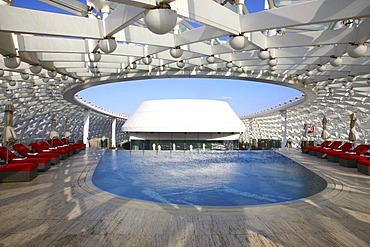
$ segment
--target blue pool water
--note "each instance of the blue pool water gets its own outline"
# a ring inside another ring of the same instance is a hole
[[[173,152],[165,151],[157,153],[153,151],[137,151],[133,152],[125,151],[106,151],[99,162],[93,174],[92,181],[98,188],[123,197],[161,203],[173,204],[209,206],[234,206],[257,205],[290,201],[310,196],[323,190],[326,186],[325,180],[299,164],[273,151],[218,152]]]

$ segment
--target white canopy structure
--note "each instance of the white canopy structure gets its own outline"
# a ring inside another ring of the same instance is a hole
[[[366,0],[297,0],[291,1],[265,0],[265,11],[252,13],[248,12],[248,1],[194,0],[108,0],[39,0],[63,11],[63,14],[12,6],[18,1],[0,0],[0,100],[3,106],[6,99],[11,99],[15,106],[14,118],[15,130],[19,139],[45,138],[50,127],[50,117],[56,113],[60,124],[68,116],[70,120],[70,132],[74,138],[81,138],[82,133],[88,133],[89,137],[108,136],[112,129],[112,122],[117,120],[117,130],[121,128],[128,116],[103,109],[78,97],[77,93],[86,88],[103,84],[130,80],[160,78],[228,78],[276,84],[294,88],[302,92],[302,98],[292,100],[262,112],[242,116],[249,136],[253,138],[291,138],[296,142],[301,135],[303,123],[307,122],[319,124],[324,114],[329,120],[328,132],[332,133],[332,138],[348,139],[347,118],[353,112],[357,112],[359,128],[359,139],[367,140],[370,127],[368,115],[370,107],[369,97],[370,87],[369,41],[370,35],[370,2]],[[62,134],[62,125],[58,124],[57,131]],[[282,130],[282,116],[285,122]]]

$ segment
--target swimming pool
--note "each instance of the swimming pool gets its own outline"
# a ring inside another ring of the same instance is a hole
[[[103,190],[127,198],[167,204],[195,205],[204,206],[235,206],[258,205],[291,201],[310,196],[323,190],[327,184],[325,180],[306,168],[291,160],[273,151],[214,152],[174,152],[136,151],[132,152],[126,151],[108,151],[104,153],[95,170],[92,179],[93,184]]]

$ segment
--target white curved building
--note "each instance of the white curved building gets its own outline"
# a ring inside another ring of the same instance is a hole
[[[218,145],[220,148],[223,144],[227,148],[236,149],[240,134],[245,131],[245,126],[241,120],[227,103],[223,101],[214,100],[192,99],[174,99],[170,100],[156,100],[143,102],[129,119],[125,123],[122,128],[123,132],[128,132],[134,149],[151,149],[153,145],[161,145],[162,149],[188,149],[191,144],[195,148],[203,148],[203,144],[209,149]],[[173,144],[177,145],[174,148]]]

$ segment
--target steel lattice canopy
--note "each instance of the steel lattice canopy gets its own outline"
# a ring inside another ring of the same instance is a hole
[[[101,84],[140,79],[190,77],[227,78],[265,82],[291,87],[301,91],[303,95],[302,99],[295,99],[254,114],[242,116],[247,126],[257,121],[264,122],[253,129],[261,132],[250,135],[255,137],[281,135],[279,131],[271,132],[271,126],[279,123],[278,111],[288,109],[289,125],[292,129],[291,136],[297,135],[304,121],[319,123],[323,115],[327,116],[330,129],[340,138],[346,134],[348,115],[353,112],[358,112],[361,126],[361,137],[366,139],[369,131],[368,120],[370,83],[368,78],[370,73],[368,41],[370,37],[370,2],[366,0],[266,1],[265,11],[249,13],[243,1],[197,0],[114,0],[110,1],[96,0],[81,1],[71,0],[40,0],[61,10],[65,14],[15,7],[9,0],[2,0],[0,7],[0,61],[1,101],[12,99],[15,106],[15,125],[19,138],[28,139],[45,137],[52,114],[57,114],[59,119],[70,118],[70,132],[77,139],[82,131],[83,109],[92,109],[93,136],[109,135],[112,116],[118,119],[119,130],[127,116],[109,111],[79,98],[76,94],[82,89]],[[149,30],[147,25],[157,25],[160,29],[164,24],[146,17],[152,9],[164,9],[176,14],[174,26],[165,25],[170,31],[163,34],[156,34]],[[61,129],[63,121],[59,121],[57,128]],[[230,45],[230,39],[239,43]]]

